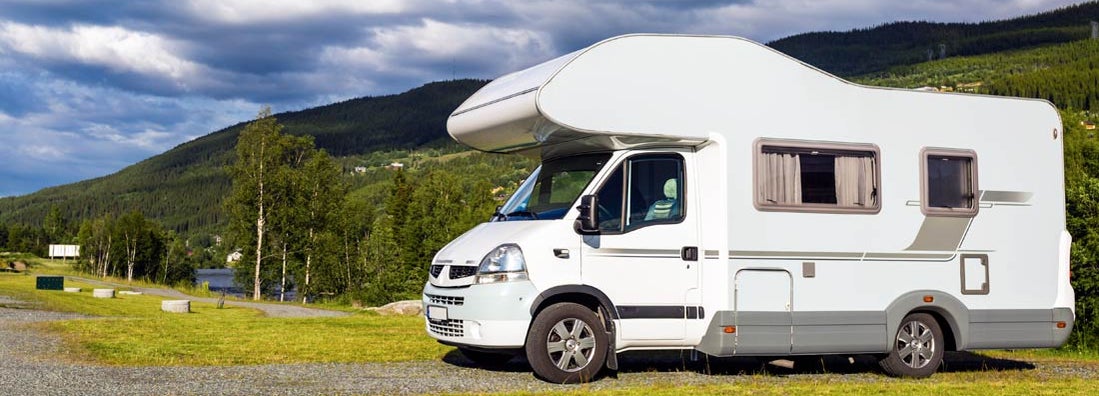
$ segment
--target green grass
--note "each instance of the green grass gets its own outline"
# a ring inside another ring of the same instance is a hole
[[[34,276],[25,274],[0,274],[0,294],[32,303],[36,308],[106,317],[32,324],[35,329],[59,334],[70,352],[69,358],[111,365],[139,366],[190,365],[198,366],[319,362],[388,362],[438,359],[453,348],[440,345],[426,335],[421,317],[380,316],[372,313],[360,313],[338,318],[270,318],[253,309],[230,307],[218,309],[212,304],[192,302],[192,314],[171,314],[160,311],[161,296],[123,296],[113,299],[96,299],[91,297],[91,285],[68,281],[65,286],[85,288],[81,293],[34,290]]]

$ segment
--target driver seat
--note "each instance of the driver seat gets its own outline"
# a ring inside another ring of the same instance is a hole
[[[659,200],[653,203],[650,207],[645,217],[644,221],[657,220],[662,220],[672,218],[678,216],[679,208],[677,197],[678,193],[678,183],[676,178],[666,180],[664,184],[663,192],[666,199]]]

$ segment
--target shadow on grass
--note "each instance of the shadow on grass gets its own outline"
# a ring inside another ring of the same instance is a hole
[[[782,357],[744,357],[722,358],[712,357],[699,353],[696,360],[692,360],[690,351],[642,351],[638,352],[625,352],[618,355],[619,373],[642,372],[695,372],[707,375],[754,375],[758,374],[780,376],[807,374],[842,374],[875,373],[884,375],[875,356],[867,355],[790,356]],[[1029,362],[985,356],[969,352],[947,352],[939,372],[1015,371],[1032,370],[1037,368]],[[443,362],[459,367],[476,368],[501,372],[530,372],[531,368],[524,356],[520,355],[501,365],[481,366],[467,358],[456,349],[443,356]],[[605,371],[604,375],[615,375]]]

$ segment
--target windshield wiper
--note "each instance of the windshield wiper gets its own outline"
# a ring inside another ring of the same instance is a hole
[[[519,211],[514,211],[507,214],[503,215],[505,220],[510,217],[515,216],[522,216],[529,217],[535,220],[539,219],[535,212],[524,210],[517,210]]]

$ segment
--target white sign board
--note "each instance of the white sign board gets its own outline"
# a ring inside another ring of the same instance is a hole
[[[54,258],[75,258],[79,257],[80,253],[80,245],[58,245],[50,244],[49,247],[49,257]]]

